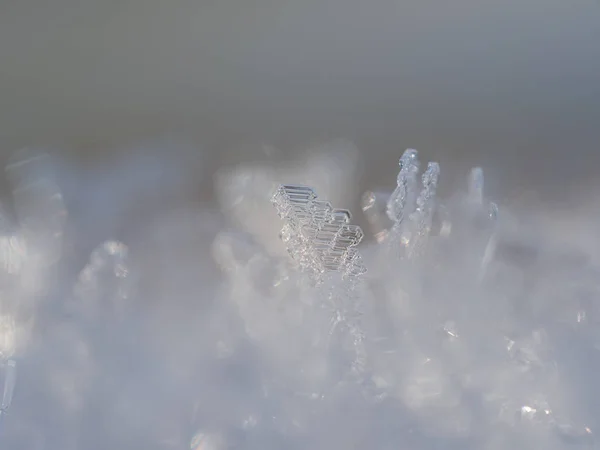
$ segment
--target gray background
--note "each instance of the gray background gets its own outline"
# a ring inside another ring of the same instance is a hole
[[[81,160],[107,156],[114,145],[179,131],[203,146],[207,156],[202,163],[212,170],[221,163],[256,159],[257,155],[240,150],[242,144],[268,142],[289,151],[314,138],[342,136],[354,140],[367,157],[363,165],[367,185],[394,176],[396,159],[402,148],[416,147],[446,165],[481,164],[493,169],[491,184],[508,196],[511,182],[550,187],[560,194],[572,178],[593,177],[599,164],[600,82],[600,3],[596,0],[466,0],[444,1],[338,0],[168,0],[56,0],[52,2],[4,0],[0,5],[0,140],[5,150],[34,143],[68,148]]]

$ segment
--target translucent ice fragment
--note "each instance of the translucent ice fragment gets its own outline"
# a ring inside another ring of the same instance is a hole
[[[490,202],[488,209],[488,215],[490,219],[490,220],[494,221],[497,219],[498,215],[499,209],[497,204],[493,202]]]
[[[0,315],[0,359],[6,360],[10,358],[14,355],[16,348],[16,326],[14,317],[11,313],[6,315]]]
[[[350,224],[351,215],[349,211],[341,209],[333,209],[329,202],[318,200],[314,191],[310,187],[291,185],[282,185],[275,192],[272,201],[279,215],[285,222],[280,233],[280,238],[286,245],[288,252],[301,268],[312,273],[319,279],[320,275],[328,271],[340,271],[349,276],[357,276],[365,271],[354,251],[349,251],[363,239],[363,233],[360,227]]]
[[[430,162],[427,169],[422,177],[423,189],[417,200],[417,206],[413,217],[416,222],[419,235],[428,235],[431,226],[435,204],[436,192],[440,170],[439,164],[435,162]]]
[[[498,213],[498,206],[492,202],[486,202],[485,195],[484,175],[482,167],[476,167],[471,170],[469,177],[468,184],[467,201],[468,207],[472,209],[471,214],[474,214],[475,219],[484,221],[485,222],[488,220],[495,221]]]
[[[272,198],[272,202],[281,218],[298,219],[306,217],[310,202],[316,199],[316,195],[312,189],[306,186],[286,185],[281,185],[276,191]]]
[[[356,248],[350,248],[347,253],[344,269],[344,277],[351,277],[349,278],[357,277],[366,273],[367,269],[363,261],[361,256]]]
[[[484,196],[484,178],[483,171],[481,167],[476,167],[471,170],[469,178],[468,189],[468,198],[470,203],[476,205],[482,205]]]
[[[51,264],[60,258],[62,242],[63,231],[67,215],[62,195],[51,170],[49,156],[45,153],[30,149],[24,149],[15,153],[5,168],[7,176],[12,186],[12,192],[17,218],[23,234],[26,239],[31,252],[34,248],[36,254],[41,258],[40,262],[44,264]]]
[[[4,382],[2,400],[0,407],[0,412],[6,412],[10,408],[17,380],[16,363],[14,360],[8,360],[5,366],[4,372]]]
[[[407,149],[399,160],[400,170],[397,177],[397,186],[388,201],[387,210],[388,217],[393,221],[396,226],[403,221],[406,207],[410,206],[416,195],[417,184],[417,180],[419,169],[418,152],[413,149]]]
[[[406,228],[401,241],[407,246],[407,252],[410,257],[425,243],[429,235],[432,225],[434,210],[435,210],[436,192],[440,169],[438,163],[434,162],[430,162],[422,177],[423,188],[416,201],[416,209],[410,216],[411,225]]]

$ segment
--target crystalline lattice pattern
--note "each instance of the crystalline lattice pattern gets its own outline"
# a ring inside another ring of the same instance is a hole
[[[346,210],[334,209],[330,203],[317,200],[317,195],[311,188],[297,185],[281,185],[273,196],[272,201],[279,215],[285,222],[281,235],[282,239],[286,244],[290,256],[299,264],[302,269],[312,273],[318,278],[326,272],[337,271],[347,276],[355,277],[364,273],[365,269],[360,256],[355,249],[363,237],[362,229],[358,226],[350,224],[351,213]]]

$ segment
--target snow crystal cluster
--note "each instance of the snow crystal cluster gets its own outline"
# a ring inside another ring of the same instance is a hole
[[[267,370],[278,378],[263,380],[269,390],[278,385],[279,418],[260,415],[260,422],[295,448],[343,448],[349,445],[372,448],[444,448],[477,449],[594,447],[599,408],[586,400],[598,359],[597,323],[588,319],[597,312],[596,282],[563,293],[560,306],[543,298],[550,284],[555,287],[564,282],[543,271],[561,260],[561,250],[547,242],[533,244],[525,231],[520,235],[507,211],[499,215],[497,205],[485,196],[483,169],[473,168],[462,192],[441,199],[437,192],[441,166],[431,161],[421,175],[417,150],[408,149],[402,156],[394,192],[370,191],[362,196],[362,209],[372,232],[372,241],[361,247],[362,230],[347,223],[350,215],[319,199],[312,189],[301,184],[275,186],[272,202],[282,222],[281,238],[290,258],[270,254],[261,244],[252,243],[252,258],[235,261],[239,270],[231,274],[230,282],[244,285],[226,297],[237,306],[249,340],[263,354],[273,358]],[[242,234],[229,234],[226,247],[229,254],[245,239]],[[216,255],[223,253],[225,245],[217,240]],[[265,282],[269,290],[254,290]],[[544,258],[555,259],[544,267]]]
[[[219,211],[207,207],[195,214],[180,214],[136,230],[137,246],[111,239],[84,247],[88,262],[64,258],[74,235],[67,222],[67,205],[45,154],[28,151],[17,153],[6,167],[14,206],[0,213],[0,421],[0,448],[41,450],[90,448],[223,450],[244,449],[448,449],[473,450],[595,448],[600,418],[600,392],[594,379],[600,368],[600,271],[594,255],[573,247],[521,219],[508,207],[499,208],[488,196],[481,167],[472,168],[461,191],[447,195],[440,188],[444,172],[435,161],[421,167],[417,150],[400,153],[397,178],[360,196],[363,217],[353,218],[347,207],[357,200],[355,179],[358,150],[339,140],[294,167],[240,166],[215,177]],[[366,237],[358,223],[362,218],[369,227]],[[74,275],[64,275],[70,263]]]

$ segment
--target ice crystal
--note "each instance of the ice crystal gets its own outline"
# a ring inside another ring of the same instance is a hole
[[[375,241],[357,249],[363,233],[350,223],[350,214],[318,198],[313,188],[300,185],[281,185],[271,199],[283,223],[279,236],[291,258],[278,259],[268,254],[260,244],[219,236],[216,257],[230,278],[228,296],[236,303],[251,342],[281,363],[263,382],[264,391],[282,400],[286,406],[275,421],[257,421],[253,433],[269,424],[288,438],[315,434],[314,421],[324,420],[331,408],[352,403],[351,397],[378,417],[393,416],[380,439],[391,447],[407,440],[416,448],[429,448],[438,444],[455,448],[499,448],[495,438],[503,435],[524,447],[542,435],[545,448],[560,448],[568,444],[591,445],[595,424],[580,418],[563,398],[556,396],[565,374],[557,344],[565,333],[577,333],[580,339],[594,341],[590,320],[596,310],[590,305],[591,292],[581,293],[576,306],[564,305],[561,315],[553,305],[581,290],[567,281],[572,275],[587,286],[594,284],[592,271],[584,283],[585,263],[576,270],[568,258],[555,255],[549,244],[536,241],[521,228],[506,227],[508,213],[499,218],[497,205],[488,199],[482,167],[472,168],[461,193],[438,197],[439,164],[430,161],[421,175],[416,149],[403,153],[396,185],[391,195],[376,189],[363,194],[361,206]],[[397,423],[408,420],[410,430],[397,431]],[[340,406],[335,416],[343,422],[344,406]],[[556,273],[548,277],[545,267],[553,267]],[[369,266],[368,277],[361,276]]]
[[[110,239],[95,248],[82,270],[71,258],[60,259],[66,213],[43,158],[24,153],[9,163],[7,176],[15,189],[15,218],[4,210],[0,214],[0,421],[0,448],[25,448],[138,447],[211,449],[238,448],[382,448],[497,450],[508,448],[595,448],[598,421],[597,390],[593,375],[600,366],[598,262],[595,250],[570,245],[578,227],[569,221],[558,234],[547,230],[548,219],[527,222],[504,204],[500,216],[479,166],[471,170],[458,194],[440,192],[439,176],[446,176],[435,161],[428,163],[421,174],[416,149],[402,154],[397,181],[389,193],[377,186],[363,195],[361,205],[373,239],[365,239],[347,211],[333,206],[344,203],[312,178],[346,193],[344,184],[335,180],[355,181],[343,171],[354,164],[339,165],[334,182],[326,176],[345,155],[312,159],[300,176],[286,166],[256,171],[244,167],[218,185],[222,210],[202,216],[202,232],[192,220],[188,236],[169,228],[163,245],[148,258],[144,305],[135,302],[138,278],[133,244]],[[62,273],[51,271],[58,262],[70,271],[65,289],[47,289]],[[318,197],[314,189],[298,182],[318,188],[332,203]],[[191,242],[201,234],[203,247],[196,249]],[[594,242],[597,218],[586,242]],[[185,244],[173,251],[174,235]],[[174,321],[165,314],[185,311]]]
[[[351,215],[349,211],[341,209],[334,209],[330,203],[318,200],[315,192],[309,187],[293,185],[281,185],[273,195],[272,202],[281,218],[285,221],[280,237],[285,242],[289,253],[293,260],[297,262],[300,268],[314,275],[316,280],[320,280],[323,274],[330,272],[340,272],[346,277],[354,277],[362,275],[366,270],[362,262],[362,258],[355,248],[363,238],[362,229],[358,226],[350,224]]]
[[[401,240],[407,246],[407,256],[412,257],[426,241],[431,230],[436,198],[435,199],[437,184],[440,170],[438,163],[432,162],[428,166],[422,177],[423,188],[416,201],[416,209],[410,216],[411,225],[409,230],[405,230]]]
[[[407,149],[400,159],[400,169],[397,179],[397,186],[388,201],[387,211],[388,217],[394,222],[389,233],[389,240],[388,245],[393,253],[410,258],[414,257],[426,243],[432,227],[433,219],[437,204],[436,191],[440,171],[438,163],[433,162],[429,163],[421,179],[423,187],[419,194],[418,187],[418,174],[420,165],[417,151],[413,149]]]
[[[404,219],[407,210],[415,200],[417,187],[417,178],[420,165],[417,151],[413,149],[408,149],[403,154],[399,161],[400,170],[397,177],[397,186],[388,201],[387,212],[388,216],[394,223],[394,227],[399,227]]]
[[[6,414],[11,405],[14,391],[16,383],[16,362],[13,360],[9,360],[5,363],[4,371],[5,369],[4,377],[4,381],[2,399],[0,407],[0,414]]]
[[[89,262],[82,270],[74,287],[74,299],[70,306],[83,317],[92,318],[97,316],[100,308],[106,309],[107,305],[102,302],[107,301],[114,317],[120,317],[130,307],[132,284],[128,256],[128,248],[122,242],[109,240],[103,243],[92,252]]]
[[[0,239],[0,266],[2,270],[2,298],[0,302],[0,369],[4,382],[0,415],[6,415],[11,406],[17,378],[17,364],[15,359],[24,348],[30,334],[36,298],[42,294],[46,284],[47,269],[59,259],[62,243],[62,235],[66,217],[66,212],[61,194],[49,168],[49,156],[45,153],[29,149],[24,149],[13,154],[5,168],[5,172],[12,189],[12,198],[16,216],[12,221],[4,209],[0,213],[0,219],[2,223]]]

